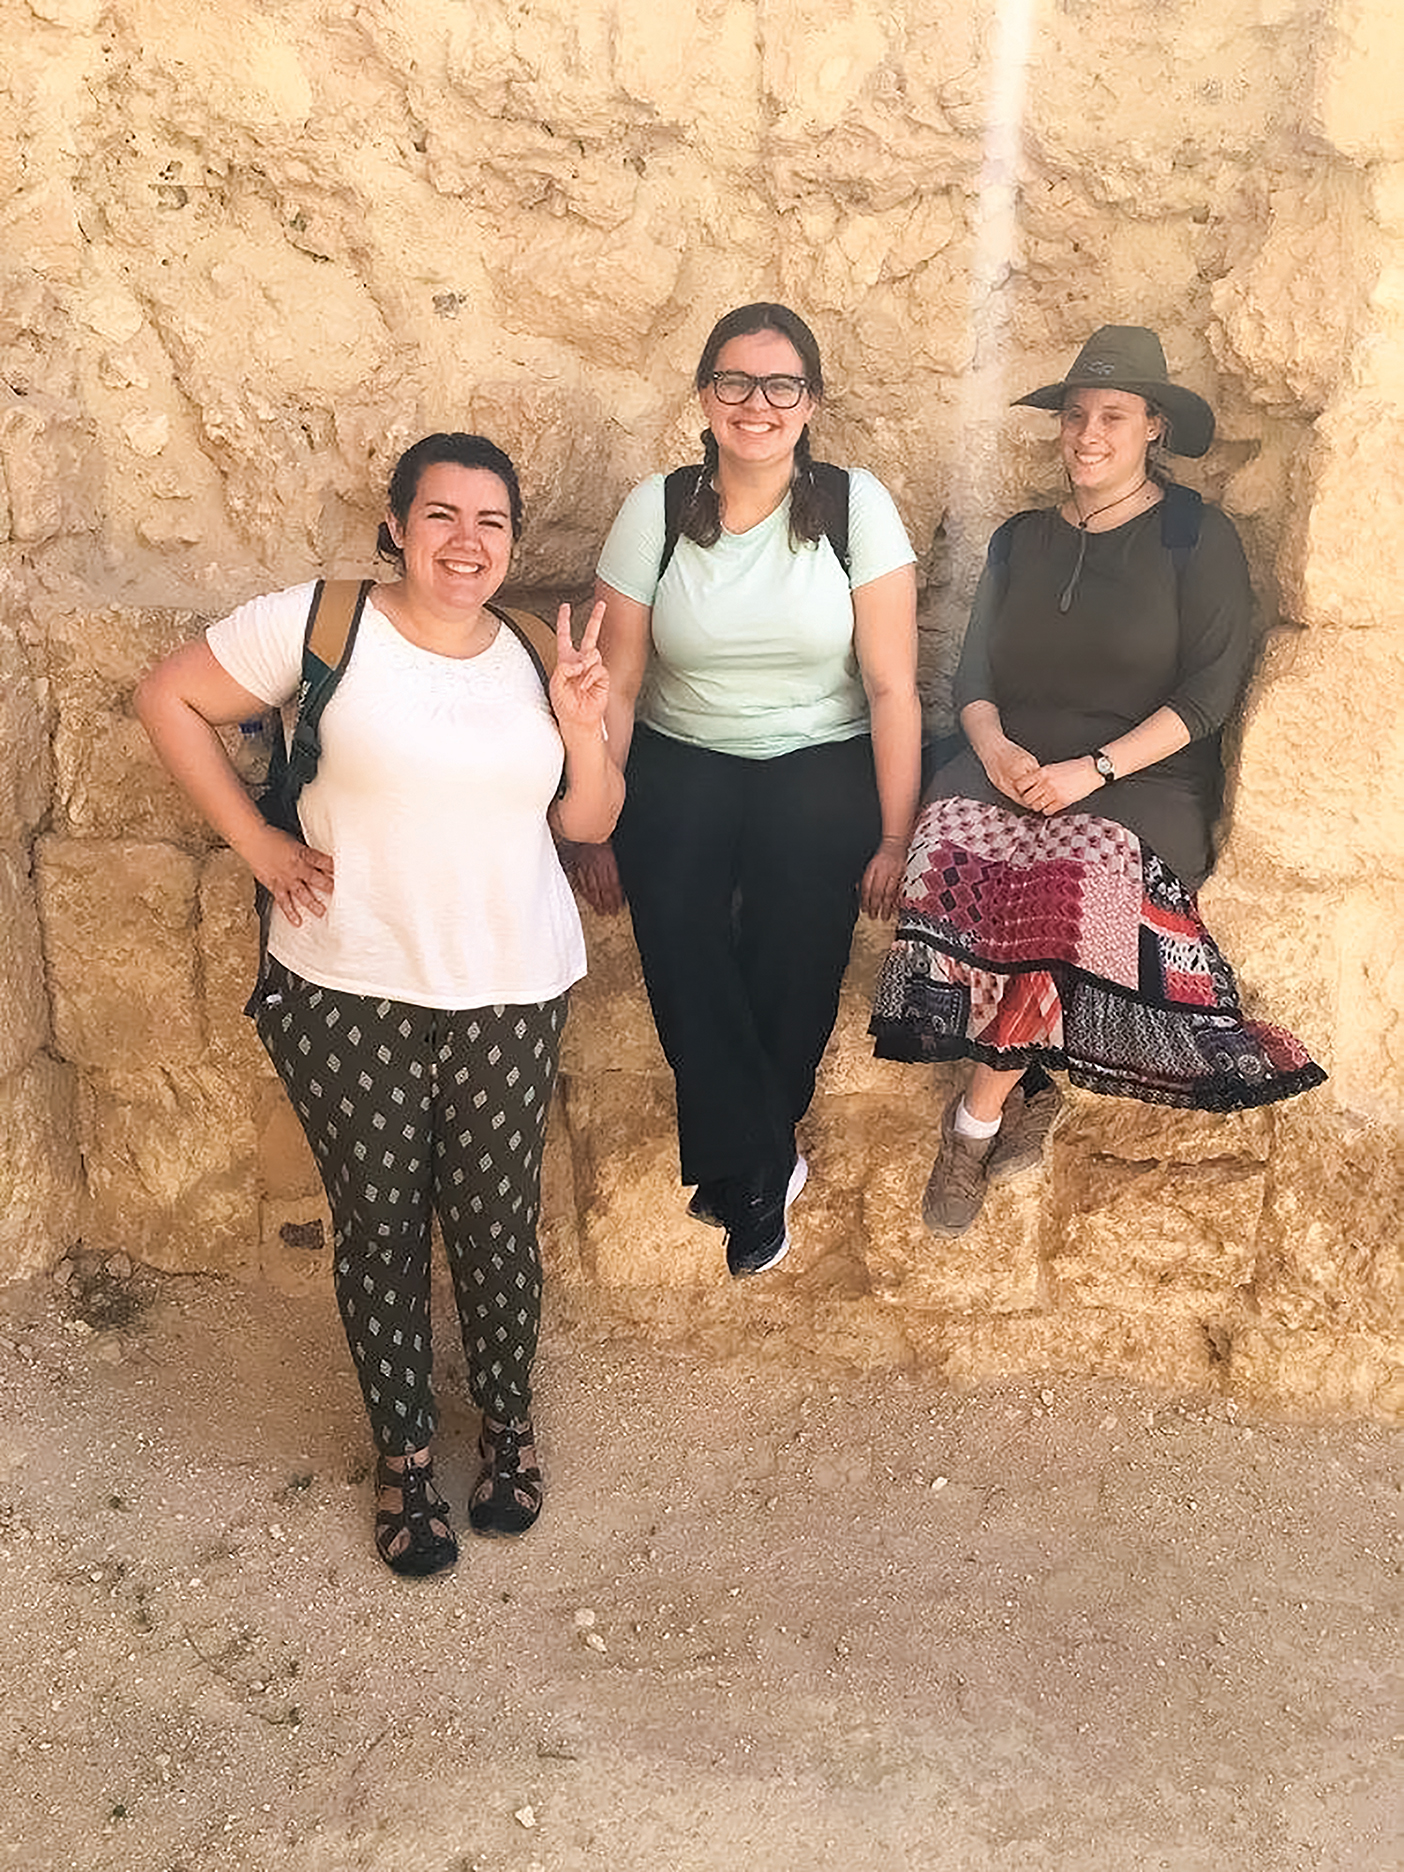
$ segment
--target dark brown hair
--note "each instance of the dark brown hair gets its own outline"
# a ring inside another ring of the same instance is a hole
[[[386,504],[403,530],[425,469],[441,463],[488,471],[501,480],[508,494],[513,541],[519,540],[524,522],[524,509],[516,469],[507,453],[484,436],[460,432],[439,432],[422,438],[401,454],[391,475]],[[385,522],[380,523],[376,544],[377,555],[403,565],[403,556]]]

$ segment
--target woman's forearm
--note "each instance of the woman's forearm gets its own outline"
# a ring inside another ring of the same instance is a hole
[[[983,759],[983,751],[996,742],[1006,740],[999,710],[993,702],[981,700],[966,704],[960,711],[959,720],[962,731],[976,756]]]
[[[214,832],[247,861],[269,829],[235,770],[217,730],[169,684],[162,681],[159,668],[144,680],[135,694],[135,709],[161,762]]]
[[[595,601],[604,603],[605,610],[598,644],[609,673],[610,687],[605,716],[610,754],[622,774],[627,763],[635,722],[635,707],[652,651],[651,607],[623,595],[602,580],[596,580]]]
[[[1102,744],[1101,749],[1111,761],[1118,778],[1123,778],[1152,766],[1189,744],[1191,737],[1188,727],[1178,713],[1170,706],[1162,706],[1128,732]]]
[[[904,853],[915,822],[920,792],[921,738],[921,717],[919,700],[914,690],[895,690],[874,696],[869,704],[876,783],[881,813],[881,829],[884,842],[899,843]]]
[[[575,745],[566,742],[566,789],[547,814],[553,830],[565,839],[578,844],[599,844],[610,838],[624,800],[624,777],[614,758],[611,743],[603,733]]]

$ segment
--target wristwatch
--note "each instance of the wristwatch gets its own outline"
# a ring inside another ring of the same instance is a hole
[[[1107,784],[1115,783],[1117,776],[1112,762],[1104,750],[1098,748],[1092,752],[1091,757],[1095,769],[1099,777]]]

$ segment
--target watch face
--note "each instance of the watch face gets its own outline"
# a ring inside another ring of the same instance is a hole
[[[1100,752],[1094,756],[1094,765],[1098,775],[1109,783],[1115,780],[1115,771],[1110,759]]]

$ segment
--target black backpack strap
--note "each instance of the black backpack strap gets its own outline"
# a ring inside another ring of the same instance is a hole
[[[1178,579],[1183,573],[1187,560],[1198,543],[1202,523],[1203,499],[1195,489],[1172,482],[1165,486],[1161,506],[1161,544],[1172,554]]]
[[[846,576],[851,570],[849,543],[849,500],[850,478],[847,470],[826,462],[814,461],[810,465],[825,511],[825,534]],[[659,581],[672,558],[681,530],[682,515],[697,486],[698,478],[705,471],[699,466],[688,466],[670,471],[664,481],[664,538],[658,569]]]
[[[697,465],[681,467],[670,472],[664,479],[664,540],[658,568],[658,577],[660,581],[673,555],[681,530],[681,521],[684,510],[695,490],[704,467]]]
[[[849,544],[849,511],[850,477],[847,470],[827,462],[813,461],[810,466],[825,509],[825,533],[846,577],[851,571]]]
[[[1022,510],[1004,521],[991,536],[987,549],[987,563],[996,570],[1007,566],[1011,554],[1013,534],[1019,523],[1038,510]]]

